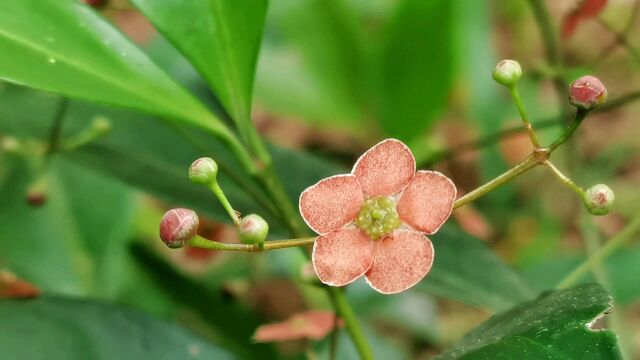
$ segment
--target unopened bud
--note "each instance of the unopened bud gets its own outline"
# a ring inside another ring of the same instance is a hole
[[[217,174],[218,170],[218,166],[216,162],[211,158],[207,157],[203,157],[196,160],[192,163],[189,169],[189,177],[192,182],[196,184],[208,185],[215,181]]]
[[[255,214],[251,214],[242,218],[239,225],[239,237],[241,242],[247,244],[257,244],[261,247],[268,235],[269,227],[268,223],[260,216]]]
[[[614,201],[614,194],[612,190],[607,186],[603,184],[598,184],[585,191],[584,197],[584,202],[590,214],[599,216],[602,215],[606,215],[611,209],[613,205]]]
[[[171,248],[179,248],[184,246],[186,242],[194,238],[197,234],[199,223],[198,215],[193,210],[182,208],[175,208],[166,212],[163,217],[160,224],[160,237],[167,246]]]
[[[589,110],[593,109],[605,103],[607,98],[607,90],[606,88],[599,79],[593,76],[588,75],[579,78],[572,83],[570,87],[569,100],[571,104],[580,109]]]
[[[28,204],[34,207],[39,207],[43,206],[46,202],[47,198],[46,194],[42,191],[38,190],[31,190],[27,192],[26,199]]]
[[[513,60],[506,59],[499,62],[496,66],[493,72],[493,79],[497,82],[505,86],[510,87],[515,85],[522,76],[522,69],[520,65],[517,61]]]

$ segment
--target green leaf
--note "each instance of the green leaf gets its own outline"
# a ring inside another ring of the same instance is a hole
[[[26,189],[34,179],[23,159],[5,157],[0,163],[0,168],[8,172],[6,177],[0,179],[0,226],[3,230],[0,236],[0,267],[6,267],[45,290],[74,294],[102,294],[113,293],[122,279],[119,265],[121,260],[117,249],[123,249],[127,238],[133,211],[132,194],[126,187],[109,180],[80,172],[76,167],[53,160],[48,173],[47,203],[38,209],[30,206],[25,202]]]
[[[496,315],[469,333],[450,351],[440,355],[436,359],[591,359],[622,359],[615,334],[608,330],[592,330],[589,325],[612,307],[612,299],[600,285],[588,284],[573,288],[547,293],[532,301],[523,303],[508,311]]]
[[[365,87],[366,64],[358,20],[344,0],[277,0],[271,2],[265,38],[259,61],[256,82],[256,100],[272,113],[300,118],[305,121],[328,125],[347,126],[356,124],[363,120],[361,107],[367,94]]]
[[[425,1],[421,0],[407,0],[402,2],[388,30],[388,36],[382,53],[380,70],[381,124],[387,134],[408,141],[419,135],[436,120],[445,105],[452,83],[454,56],[453,57],[452,2],[448,0]]]
[[[228,269],[222,268],[212,275],[215,279],[206,279],[207,288],[202,280],[198,282],[178,272],[159,257],[143,246],[136,244],[130,250],[135,259],[140,265],[140,269],[145,272],[156,286],[164,290],[176,304],[186,310],[194,312],[198,318],[206,322],[215,332],[216,343],[231,350],[244,358],[268,359],[277,358],[274,349],[270,344],[256,343],[252,341],[252,336],[256,329],[261,323],[256,314],[246,305],[234,299],[226,298],[221,288],[223,281],[229,278],[229,274],[220,273]],[[226,268],[233,267],[227,263]]]
[[[267,0],[206,1],[202,0],[191,1],[177,0],[133,0],[133,2],[153,23],[192,63],[208,82],[225,108],[235,120],[241,122],[250,121],[252,91],[256,62],[262,36],[264,22],[267,6]]]
[[[535,296],[536,292],[524,279],[521,275],[507,265],[479,239],[474,238],[451,225],[448,224],[436,234],[430,237],[434,245],[435,255],[433,268],[426,278],[419,284],[419,288],[432,294],[460,301],[472,305],[488,308],[494,310],[503,310],[523,301],[528,300]]]
[[[31,300],[0,300],[0,325],[2,357],[8,359],[147,359],[230,359],[234,358],[231,354],[175,325],[152,318],[140,312],[100,302],[67,298],[47,296]]]
[[[4,1],[0,7],[0,52],[11,56],[0,56],[0,78],[12,82],[73,97],[129,108],[162,116],[173,120],[178,119],[209,130],[223,136],[229,136],[227,128],[197,100],[162,71],[140,50],[105,20],[81,1],[69,0],[50,1],[32,0]]]

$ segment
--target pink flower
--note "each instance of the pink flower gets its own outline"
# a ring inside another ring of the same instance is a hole
[[[441,173],[433,171],[416,171],[415,160],[407,145],[395,139],[387,139],[374,146],[359,158],[350,174],[337,175],[322,180],[307,189],[301,194],[299,204],[300,212],[308,226],[320,235],[314,243],[312,261],[316,274],[323,283],[333,286],[344,286],[364,275],[369,285],[380,293],[389,294],[401,292],[415,285],[430,271],[433,262],[434,254],[432,243],[425,235],[433,235],[450,216],[456,196],[456,188],[452,181]]]
[[[335,319],[335,315],[331,312],[318,310],[312,310],[293,315],[288,319],[282,322],[259,326],[254,335],[254,340],[258,342],[279,342],[303,339],[320,340],[326,336],[335,326],[342,327],[343,323],[342,319]]]

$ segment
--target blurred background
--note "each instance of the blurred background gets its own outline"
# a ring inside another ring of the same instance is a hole
[[[323,177],[347,171],[359,155],[382,138],[395,137],[405,141],[415,153],[419,168],[437,169],[452,177],[461,192],[469,191],[522,160],[532,149],[527,137],[516,130],[521,122],[507,91],[492,80],[490,71],[501,58],[517,59],[525,71],[519,87],[533,124],[545,144],[556,138],[572,112],[566,99],[566,84],[585,73],[597,76],[607,87],[612,106],[590,116],[569,143],[553,155],[554,163],[584,188],[603,182],[616,192],[616,205],[610,215],[594,218],[586,212],[578,198],[543,169],[536,169],[453,214],[453,221],[436,237],[436,264],[432,274],[413,290],[394,296],[380,296],[359,280],[346,291],[380,359],[423,359],[440,352],[492,315],[555,285],[584,259],[589,246],[604,243],[640,212],[640,154],[639,150],[640,66],[639,1],[633,0],[588,1],[597,11],[576,0],[549,1],[271,0],[254,85],[253,118],[259,130],[272,145],[277,170],[294,202],[301,191]],[[186,173],[190,162],[206,153],[227,164],[219,179],[235,208],[245,213],[256,212],[270,220],[273,240],[288,237],[282,224],[274,218],[258,189],[218,142],[197,131],[151,120],[148,115],[75,100],[0,82],[0,269],[27,281],[45,293],[95,298],[135,308],[156,317],[176,322],[245,358],[298,358],[311,351],[326,359],[328,341],[293,341],[275,344],[256,344],[250,339],[258,325],[283,320],[308,308],[331,308],[320,289],[300,280],[307,264],[299,252],[291,249],[259,254],[223,253],[193,249],[167,250],[158,238],[158,224],[165,209],[178,206],[199,209],[202,236],[221,241],[237,241],[221,206],[207,190],[189,183]],[[605,324],[616,331],[629,358],[640,358],[640,244],[633,242],[610,257],[595,278],[611,292],[617,306]],[[108,0],[97,9],[139,45],[169,74],[219,113],[224,111],[197,72],[126,0]],[[95,119],[109,119],[113,131],[74,150],[50,154],[43,151],[57,130],[62,138],[77,138]],[[548,10],[555,44],[546,43],[538,12],[540,4]],[[342,333],[338,346],[345,359],[357,357],[347,337]],[[520,290],[516,293],[493,280],[496,274]]]

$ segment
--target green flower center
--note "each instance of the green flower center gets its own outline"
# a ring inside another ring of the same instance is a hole
[[[401,224],[399,217],[396,211],[396,205],[395,201],[388,197],[384,196],[380,196],[369,199],[365,201],[356,219],[356,226],[374,240],[376,240],[398,228]]]

